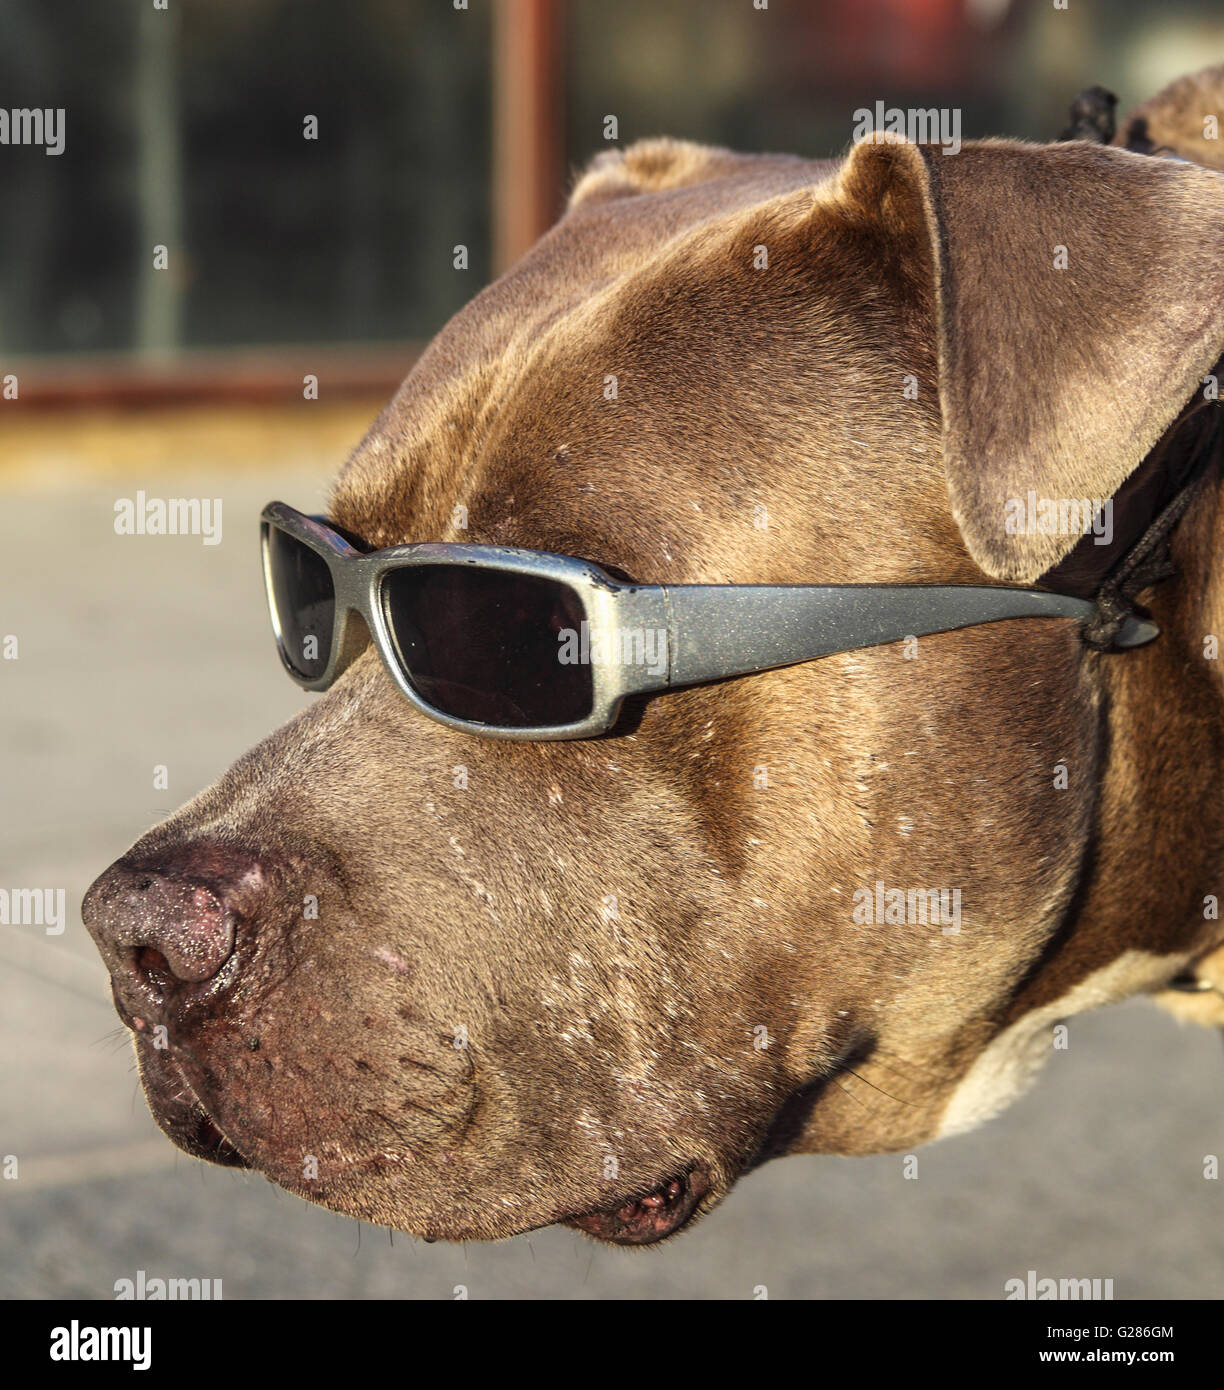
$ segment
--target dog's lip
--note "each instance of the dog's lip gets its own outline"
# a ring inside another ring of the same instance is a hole
[[[688,1222],[711,1187],[709,1175],[703,1167],[695,1166],[666,1180],[651,1191],[618,1204],[615,1208],[601,1209],[567,1218],[564,1224],[611,1243],[626,1245],[645,1245],[660,1241],[674,1234]]]
[[[176,1139],[181,1148],[199,1158],[225,1166],[244,1168],[251,1166],[240,1152],[226,1137],[204,1109],[198,1104],[192,1108],[191,1120],[192,1126],[188,1142]]]
[[[205,1108],[197,1101],[171,1101],[147,1096],[150,1110],[159,1127],[177,1147],[194,1157],[226,1167],[247,1168],[252,1166],[237,1148],[226,1136]]]
[[[141,1077],[149,1110],[161,1130],[179,1148],[194,1157],[226,1167],[250,1168],[251,1164],[227,1136],[203,1104],[180,1065],[148,1049],[142,1055]]]

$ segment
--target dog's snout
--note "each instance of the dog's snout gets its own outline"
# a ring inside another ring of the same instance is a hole
[[[107,963],[119,1003],[133,1016],[142,1017],[214,980],[235,952],[239,914],[236,902],[239,892],[248,893],[262,878],[258,864],[245,860],[228,864],[220,874],[169,864],[131,865],[120,860],[103,874],[88,891],[82,907],[83,919]]]

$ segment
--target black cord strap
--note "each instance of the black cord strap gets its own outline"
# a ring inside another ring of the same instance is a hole
[[[1080,631],[1084,641],[1094,649],[1107,650],[1112,648],[1126,619],[1136,614],[1135,599],[1141,591],[1172,576],[1177,571],[1170,553],[1170,539],[1173,531],[1201,488],[1206,475],[1206,464],[1214,453],[1214,447],[1205,448],[1189,482],[1158,515],[1140,539],[1102,586],[1096,596],[1096,612]],[[1212,444],[1218,442],[1221,433],[1218,425],[1212,436]]]

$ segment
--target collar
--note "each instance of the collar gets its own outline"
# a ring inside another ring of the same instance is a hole
[[[1175,573],[1169,550],[1170,536],[1204,484],[1210,465],[1224,457],[1224,414],[1218,401],[1195,396],[1113,498],[1113,535],[1108,545],[1097,545],[1098,536],[1085,535],[1059,564],[1046,572],[1036,583],[1056,592],[1096,601],[1097,613],[1084,625],[1083,639],[1095,649],[1108,650],[1144,644],[1160,633],[1136,601],[1137,594]]]

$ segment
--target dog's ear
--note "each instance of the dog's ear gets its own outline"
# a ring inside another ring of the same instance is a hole
[[[988,575],[1029,583],[1063,559],[1080,536],[1008,533],[1008,498],[1105,499],[1134,471],[1224,352],[1224,177],[1195,166],[1082,143],[1045,146],[990,141],[966,145],[946,157],[939,147],[895,143],[859,144],[846,161],[835,194],[846,217],[877,224],[891,236],[920,247],[933,279],[945,467],[952,510],[972,557]]]
[[[725,149],[664,137],[639,140],[624,150],[606,151],[595,157],[580,174],[567,201],[570,208],[615,197],[664,191],[727,176],[753,164],[753,157],[739,155]]]

